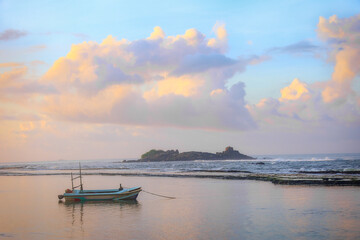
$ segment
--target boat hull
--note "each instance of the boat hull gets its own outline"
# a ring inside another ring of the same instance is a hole
[[[136,187],[134,188],[124,189],[119,191],[119,190],[112,189],[108,190],[75,190],[74,192],[70,193],[64,193],[63,196],[66,202],[67,201],[95,201],[116,200],[135,200],[140,192],[141,192],[141,187]]]

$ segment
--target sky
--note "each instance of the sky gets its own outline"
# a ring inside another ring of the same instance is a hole
[[[49,161],[63,159],[69,160],[137,158],[150,149],[217,152],[229,145],[247,155],[274,154],[351,153],[359,152],[360,140],[360,4],[359,0],[337,1],[179,1],[22,1],[0,0],[0,162]]]

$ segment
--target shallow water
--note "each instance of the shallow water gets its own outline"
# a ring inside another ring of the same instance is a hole
[[[211,179],[107,176],[86,176],[84,182],[86,189],[115,188],[120,182],[125,186],[142,186],[146,191],[177,197],[173,200],[158,197],[141,192],[136,202],[103,202],[66,204],[57,200],[57,196],[70,186],[69,176],[0,176],[0,239],[360,239],[360,187],[335,187],[279,186],[267,182]]]

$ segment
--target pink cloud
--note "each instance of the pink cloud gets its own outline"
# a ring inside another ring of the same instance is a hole
[[[11,69],[3,73],[0,73],[0,91],[11,87],[18,87],[21,85],[21,81],[27,72],[27,67],[22,64],[10,63],[2,63],[2,67],[11,68]]]
[[[0,33],[0,41],[7,41],[14,40],[18,39],[27,35],[28,34],[24,31],[21,31],[13,29],[8,29]]]
[[[7,63],[0,63],[0,68],[4,68],[15,67],[20,67],[24,65],[21,63],[13,62],[9,62]]]
[[[295,78],[291,84],[281,89],[281,97],[277,99],[270,98],[264,99],[257,104],[247,106],[252,115],[260,125],[264,126],[271,122],[272,125],[301,129],[304,122],[315,127],[321,123],[330,122],[334,124],[359,124],[360,116],[359,94],[352,88],[359,79],[360,67],[360,15],[341,19],[335,15],[327,19],[320,17],[317,31],[320,38],[328,44],[329,48],[329,60],[334,63],[334,68],[331,80],[324,82],[316,82],[310,85],[303,82]]]
[[[66,56],[59,58],[43,77],[41,82],[54,85],[59,94],[49,95],[45,97],[44,111],[56,118],[75,121],[110,123],[141,126],[166,126],[223,130],[228,129],[250,129],[256,126],[245,106],[245,98],[244,84],[240,83],[236,84],[229,90],[225,87],[226,81],[237,73],[244,71],[246,67],[254,59],[232,59],[223,54],[224,48],[227,42],[227,34],[224,24],[215,28],[215,44],[210,44],[206,36],[195,29],[189,29],[183,35],[167,36],[160,27],[156,27],[148,38],[132,41],[124,39],[118,40],[111,36],[107,37],[102,43],[86,42],[72,46],[71,50]],[[214,94],[214,90],[221,92],[221,94]]]
[[[20,63],[8,62],[10,63],[1,63],[0,67],[6,70],[2,73],[0,73],[0,99],[8,101],[25,102],[29,101],[29,95],[37,94],[39,93],[43,94],[54,93],[55,89],[49,85],[40,83],[36,80],[32,79],[28,76],[29,68],[26,64]],[[28,65],[33,66],[39,63],[32,62]]]
[[[327,42],[330,46],[331,50],[329,54],[330,58],[335,64],[334,70],[331,81],[329,81],[322,93],[323,98],[325,102],[343,101],[354,95],[352,88],[352,84],[356,76],[359,76],[360,70],[360,14],[355,16],[341,19],[334,15],[327,19],[320,17],[317,31],[320,38]]]

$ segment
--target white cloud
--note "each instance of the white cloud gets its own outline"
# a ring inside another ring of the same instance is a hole
[[[341,19],[334,15],[328,19],[320,16],[317,32],[318,30],[319,37],[328,43],[331,47],[331,51],[329,54],[330,58],[335,64],[334,70],[331,81],[329,81],[322,93],[323,98],[325,102],[341,101],[345,101],[353,97],[354,93],[352,88],[352,84],[360,72],[360,14],[355,16]]]
[[[318,28],[319,37],[325,41],[329,46],[329,51],[330,61],[334,61],[334,68],[331,81],[325,82],[316,82],[310,85],[302,82],[296,77],[290,85],[280,90],[282,96],[278,99],[268,98],[263,99],[257,104],[247,106],[259,125],[269,127],[273,126],[275,129],[281,125],[284,130],[289,128],[303,130],[305,122],[307,127],[311,126],[316,129],[320,124],[326,123],[330,126],[360,124],[360,112],[359,97],[352,87],[355,86],[354,81],[359,81],[360,65],[360,15],[348,18],[340,19],[335,15],[327,19],[320,17]]]
[[[225,88],[226,81],[237,73],[244,71],[246,67],[256,56],[246,59],[234,59],[227,57],[224,53],[227,43],[227,33],[224,25],[216,25],[214,29],[216,37],[208,40],[205,35],[194,29],[189,29],[183,35],[167,36],[160,27],[155,27],[149,38],[132,41],[124,40],[117,40],[110,35],[101,43],[89,42],[73,45],[69,53],[64,57],[59,58],[44,76],[42,81],[54,85],[59,94],[45,96],[44,110],[49,114],[60,119],[76,121],[110,123],[141,126],[171,126],[185,128],[194,128],[222,130],[227,129],[251,129],[256,125],[245,107],[245,96],[244,85],[240,83],[236,84],[229,90]],[[221,91],[223,94],[213,94],[214,90]]]

